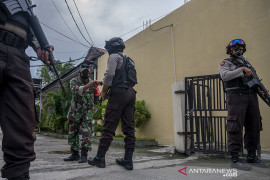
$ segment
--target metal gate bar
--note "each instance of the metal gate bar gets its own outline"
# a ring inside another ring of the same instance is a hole
[[[225,130],[226,122],[226,116],[221,112],[227,111],[225,94],[223,90],[223,84],[218,73],[214,75],[210,75],[191,77],[185,77],[185,87],[186,91],[185,96],[185,132],[191,132],[189,133],[185,133],[185,148],[187,152],[201,151],[207,153],[227,153],[227,145],[226,141],[227,139],[227,135]],[[188,146],[188,138],[190,138],[190,142]]]

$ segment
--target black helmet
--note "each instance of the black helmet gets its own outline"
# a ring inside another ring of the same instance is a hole
[[[122,39],[119,37],[115,37],[113,38],[112,38],[108,41],[104,41],[106,42],[105,46],[104,46],[106,50],[110,51],[111,49],[117,47],[118,49],[118,47],[122,49],[125,49],[125,45],[123,39]]]
[[[235,39],[231,41],[230,42],[226,47],[226,53],[229,54],[230,54],[230,49],[234,46],[238,45],[243,47],[244,48],[243,53],[246,52],[246,45],[244,41],[245,40],[239,39]]]

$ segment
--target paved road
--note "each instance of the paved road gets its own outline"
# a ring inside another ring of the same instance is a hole
[[[123,147],[117,146],[111,146],[106,155],[106,169],[102,169],[86,164],[79,164],[76,162],[64,162],[63,158],[69,155],[69,146],[66,139],[45,136],[38,134],[35,148],[37,155],[37,159],[31,163],[30,173],[33,180],[71,180],[106,179],[120,180],[133,179],[144,180],[142,179],[153,180],[172,180],[177,179],[190,180],[201,180],[205,179],[210,180],[217,180],[230,179],[233,177],[225,177],[225,175],[236,175],[236,174],[229,174],[225,173],[230,170],[230,159],[228,158],[191,156],[186,158],[178,155],[174,155],[168,152],[170,148],[155,147],[149,148],[136,148],[134,155],[134,171],[127,171],[122,167],[118,166],[115,162],[116,157],[122,157],[124,153]],[[251,172],[237,171],[237,175],[235,179],[243,179],[270,180],[270,169],[254,168]],[[96,156],[97,144],[93,143],[93,149],[88,156]],[[2,152],[0,152],[0,166],[4,164],[2,156]],[[182,173],[178,172],[181,168]]]

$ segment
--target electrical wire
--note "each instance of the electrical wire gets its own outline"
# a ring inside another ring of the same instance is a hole
[[[71,60],[64,62],[60,62],[54,63],[57,65],[58,64],[73,63],[75,64],[76,63],[80,60],[86,57],[82,57],[80,58],[79,58]],[[35,61],[40,60],[36,57],[31,57],[31,61]],[[47,65],[31,65],[33,66],[29,66],[32,67],[42,67]]]
[[[74,4],[75,4],[76,8],[81,20],[88,35],[93,45],[94,45],[94,43],[88,31],[82,18],[76,3],[75,0],[73,0]]]
[[[79,60],[86,58],[86,56],[85,56],[88,52],[87,50],[82,56],[82,57],[75,59],[64,62],[56,63],[57,64],[72,63],[73,63],[74,66]],[[38,57],[31,56],[30,59],[32,61],[36,61],[40,60],[40,61],[42,60],[38,59]],[[33,65],[29,67],[42,67],[47,65],[42,64],[44,65]]]
[[[144,26],[142,25],[140,26],[139,26],[131,30],[126,33],[123,34],[118,37],[120,37],[124,36],[140,28]],[[153,18],[153,22],[160,19],[161,18],[169,14],[175,10],[171,11],[160,16],[154,19]],[[96,47],[99,47],[103,45],[105,45],[105,43],[103,43],[98,46]]]
[[[124,34],[123,34],[120,36],[118,37],[121,37],[134,31],[144,26],[142,25],[138,27],[133,29],[133,30],[130,31]],[[172,12],[174,11],[171,11],[158,17],[152,20],[155,21],[171,13]],[[170,26],[170,25],[169,24],[169,26]]]
[[[144,26],[140,26],[126,33],[119,36],[120,37],[121,37],[134,31]]]
[[[74,22],[75,22],[76,25],[80,33],[87,43],[88,42],[92,47],[92,45],[85,37],[81,31],[74,17],[68,4],[67,0],[65,0],[65,2],[72,17]]]
[[[65,20],[57,7],[54,1],[55,0],[52,0],[52,2],[57,11],[62,19],[69,30],[75,38],[78,42],[79,40],[78,39],[70,28]]]
[[[54,55],[56,53],[75,53],[86,52],[84,51],[53,51]],[[35,51],[31,49],[27,49],[27,51],[30,51],[35,52]]]
[[[89,52],[87,51],[81,56],[84,57],[84,55],[86,59],[86,54]],[[74,64],[75,65],[79,60],[81,59],[77,59],[76,63],[75,61]]]
[[[89,48],[91,47],[84,44],[82,44],[82,43],[75,40],[63,34],[52,28],[45,24],[40,21],[39,21],[41,24],[48,28],[61,35],[75,42],[84,46],[88,48]]]
[[[171,25],[164,26],[160,28],[155,30],[151,29],[151,24],[149,27],[151,31],[155,31],[155,32],[167,27],[171,27]]]

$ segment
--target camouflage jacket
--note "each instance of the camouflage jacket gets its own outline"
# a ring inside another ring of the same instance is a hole
[[[72,92],[72,96],[71,105],[68,114],[68,118],[70,121],[79,122],[81,118],[83,121],[87,121],[87,120],[91,121],[93,116],[94,100],[94,95],[95,87],[87,89],[87,90],[83,92],[83,86],[85,85],[87,85],[82,82],[80,77],[79,76],[74,78],[70,81],[70,88]],[[89,82],[93,81],[90,78],[89,77]]]

